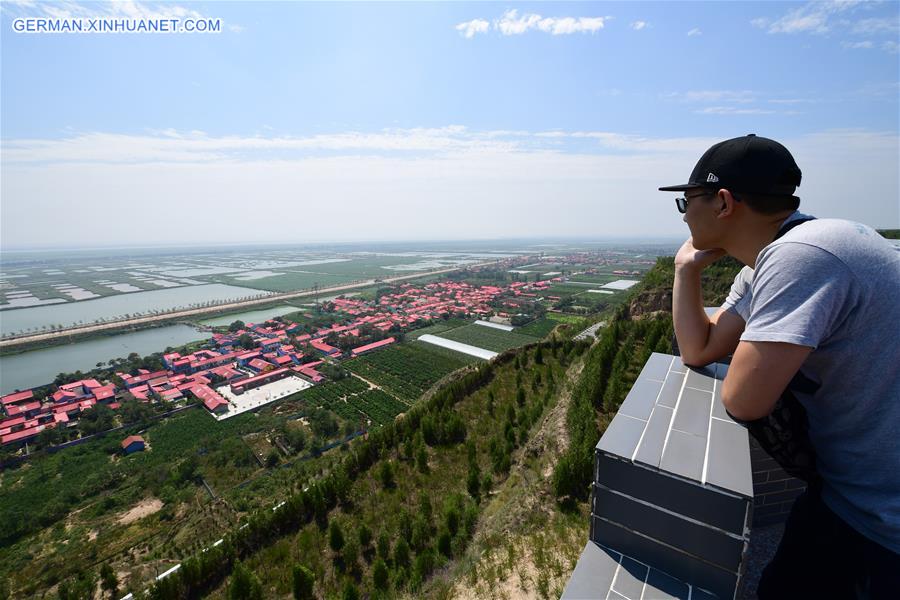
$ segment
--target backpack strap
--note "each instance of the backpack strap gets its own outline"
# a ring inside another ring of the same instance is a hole
[[[817,218],[810,216],[794,220],[785,225],[783,225],[773,240],[774,241],[778,239],[784,235],[792,229],[806,222],[811,221]]]

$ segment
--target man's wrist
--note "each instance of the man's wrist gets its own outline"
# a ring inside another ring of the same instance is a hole
[[[691,277],[700,275],[704,267],[701,266],[694,263],[687,263],[683,264],[675,264],[675,272],[676,276]]]

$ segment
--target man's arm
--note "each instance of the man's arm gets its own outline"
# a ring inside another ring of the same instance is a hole
[[[719,310],[712,318],[708,318],[703,307],[700,278],[703,269],[725,253],[721,250],[695,250],[690,239],[681,247],[675,259],[675,277],[673,287],[673,319],[675,332],[683,362],[688,365],[700,367],[733,353],[737,345],[745,324],[741,317],[729,311]]]
[[[761,342],[743,341],[738,344],[722,388],[722,400],[725,407],[732,416],[743,421],[753,421],[769,414],[777,401],[812,350],[811,347],[779,342]]]

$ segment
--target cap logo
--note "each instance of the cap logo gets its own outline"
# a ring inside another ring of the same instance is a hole
[[[706,182],[711,183],[715,183],[719,181],[719,179],[717,176],[710,172],[708,175]]]

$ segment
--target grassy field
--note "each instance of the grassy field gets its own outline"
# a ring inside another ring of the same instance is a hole
[[[449,319],[445,321],[439,321],[431,325],[412,331],[407,334],[407,338],[412,339],[417,339],[423,335],[428,334],[438,335],[447,331],[470,324],[470,321],[463,319]]]
[[[548,318],[541,318],[526,325],[515,329],[514,333],[521,335],[527,335],[541,339],[545,337],[559,324],[558,322]]]
[[[472,324],[454,329],[440,334],[439,337],[456,341],[492,351],[499,352],[536,342],[539,338],[527,335],[522,335],[516,332],[508,332],[485,326]]]
[[[382,388],[389,393],[408,403],[414,402],[427,390],[444,376],[478,360],[473,357],[452,351],[419,343],[402,343],[341,363],[345,368]]]

